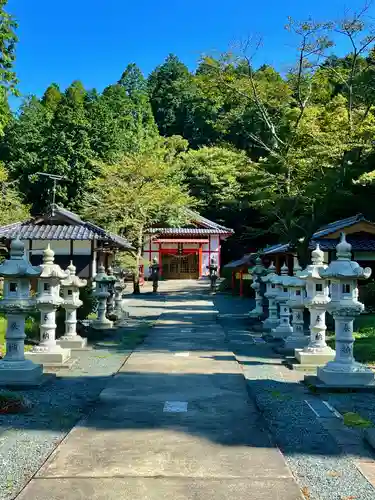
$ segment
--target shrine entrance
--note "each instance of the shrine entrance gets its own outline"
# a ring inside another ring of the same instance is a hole
[[[199,279],[199,257],[198,253],[192,253],[184,255],[178,255],[162,254],[162,277],[166,279]]]

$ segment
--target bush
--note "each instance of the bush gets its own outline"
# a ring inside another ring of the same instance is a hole
[[[370,281],[372,282],[369,282],[364,285],[359,286],[359,300],[365,304],[365,311],[368,313],[374,313],[375,311],[375,281]]]
[[[93,295],[93,291],[92,286],[93,285],[89,284],[80,290],[80,298],[84,304],[77,310],[77,319],[82,320],[86,319],[97,307],[97,299]]]

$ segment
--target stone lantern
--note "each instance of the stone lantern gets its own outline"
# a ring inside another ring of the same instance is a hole
[[[112,267],[108,267],[107,272],[108,292],[109,294],[107,300],[107,307],[106,314],[109,318],[114,312],[114,305],[115,307],[114,300],[115,293],[114,286],[117,279],[115,275],[114,277],[114,273]]]
[[[298,273],[298,277],[306,281],[306,296],[304,302],[305,307],[310,311],[310,339],[308,344],[304,349],[295,349],[295,357],[300,364],[307,365],[316,366],[324,364],[334,358],[335,352],[326,343],[326,328],[325,317],[328,305],[330,301],[329,292],[328,281],[322,278],[320,274],[327,266],[324,262],[324,254],[317,243],[316,249],[312,253],[312,264],[308,265],[305,270]]]
[[[284,339],[292,333],[292,328],[290,322],[290,309],[287,303],[289,299],[289,295],[288,282],[289,278],[288,274],[289,270],[285,262],[281,269],[281,275],[274,279],[273,281],[278,287],[278,293],[276,299],[280,306],[280,320],[279,324],[276,328],[272,330],[272,336],[277,339]]]
[[[317,375],[321,382],[331,386],[350,387],[374,384],[374,373],[368,368],[354,360],[353,353],[354,338],[353,333],[353,324],[355,317],[362,313],[365,305],[358,301],[358,280],[370,278],[371,268],[361,268],[357,262],[351,260],[351,245],[346,241],[345,234],[341,233],[341,242],[336,247],[337,260],[332,261],[326,269],[319,271],[322,279],[329,279],[336,287],[337,294],[330,305],[329,310],[335,320],[335,339],[336,355],[334,360],[329,362],[323,367],[318,368]]]
[[[268,300],[268,316],[263,322],[263,326],[264,330],[269,331],[276,328],[279,324],[278,313],[276,298],[278,291],[276,285],[273,281],[276,277],[277,279],[276,269],[272,262],[271,263],[267,270],[267,275],[262,277],[262,281],[266,284],[266,291],[264,295]]]
[[[79,278],[76,274],[76,268],[71,261],[67,269],[69,274],[68,277],[61,281],[61,285],[64,301],[62,306],[65,310],[65,334],[59,339],[58,343],[61,347],[78,349],[86,347],[87,339],[78,335],[76,330],[77,322],[77,309],[83,305],[79,295],[79,289],[87,285],[87,281]]]
[[[308,338],[304,334],[304,312],[305,306],[304,302],[305,296],[305,281],[298,277],[297,274],[302,270],[298,263],[294,268],[294,276],[288,278],[287,283],[290,292],[289,299],[287,302],[287,306],[289,306],[292,312],[292,334],[285,340],[284,349],[291,350],[294,354],[294,349],[298,348],[302,348],[306,346],[308,342]]]
[[[107,299],[109,296],[108,287],[109,289],[109,281],[103,265],[100,265],[98,269],[98,274],[94,278],[96,285],[93,295],[97,298],[98,302],[98,308],[97,319],[91,323],[92,328],[99,329],[108,329],[112,328],[113,322],[109,320],[106,316],[107,304]]]
[[[19,386],[28,386],[41,385],[43,371],[42,366],[26,359],[24,354],[25,322],[27,316],[35,310],[35,301],[30,294],[30,279],[38,277],[41,272],[41,267],[32,266],[25,255],[23,243],[18,237],[11,242],[9,259],[4,261],[0,266],[0,274],[4,279],[4,297],[0,302],[0,311],[5,313],[7,319],[6,342],[6,355],[0,362],[0,385]]]
[[[255,291],[255,301],[256,305],[254,309],[249,312],[249,316],[253,318],[260,318],[263,314],[263,298],[261,294],[261,284],[260,282],[266,271],[262,263],[262,259],[259,257],[256,258],[256,263],[254,267],[251,272],[253,276],[253,282],[251,286]]]
[[[40,343],[33,348],[31,352],[25,354],[26,357],[44,365],[54,366],[56,365],[60,366],[69,360],[71,354],[69,349],[65,349],[56,343],[56,310],[62,305],[63,300],[60,296],[60,284],[61,280],[67,277],[68,273],[62,270],[60,266],[54,263],[54,251],[48,246],[43,253],[43,263],[41,266],[42,270],[38,282],[38,291],[36,299],[37,308],[40,312]]]

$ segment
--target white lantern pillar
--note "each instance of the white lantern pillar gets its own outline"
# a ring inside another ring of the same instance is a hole
[[[289,280],[288,272],[288,268],[286,264],[284,264],[281,269],[281,276],[274,280],[279,286],[279,293],[276,297],[280,305],[280,320],[279,324],[276,328],[272,330],[272,336],[276,339],[284,339],[292,333],[292,328],[290,322],[290,310],[289,305],[286,305],[289,299],[288,278]]]
[[[290,297],[287,304],[291,309],[292,313],[292,334],[285,340],[284,349],[291,350],[294,354],[294,349],[305,347],[308,343],[308,338],[304,333],[304,311],[305,307],[304,303],[305,285],[305,281],[297,277],[298,273],[302,270],[298,263],[294,268],[294,276],[289,278],[288,285],[290,292]]]
[[[368,279],[372,273],[370,268],[361,268],[357,262],[351,260],[351,245],[346,241],[345,234],[341,233],[341,242],[336,246],[337,259],[331,262],[327,269],[320,271],[321,278],[330,279],[335,286],[337,294],[329,310],[333,316],[335,323],[335,339],[336,355],[334,360],[329,362],[323,367],[318,368],[317,376],[319,380],[330,386],[346,387],[374,385],[375,381],[373,371],[354,360],[353,351],[354,340],[353,333],[353,324],[355,317],[362,313],[365,305],[358,301],[358,279]]]
[[[31,265],[26,255],[23,242],[18,238],[11,242],[9,259],[5,260],[0,266],[0,274],[4,279],[4,297],[0,302],[0,311],[6,314],[7,322],[7,328],[5,337],[6,343],[6,355],[0,362],[0,385],[17,387],[28,386],[39,386],[42,382],[43,370],[41,364],[36,364],[25,358],[24,346],[25,332],[25,320],[28,315],[35,310],[35,301],[30,294],[30,279],[38,277],[42,268]]]
[[[271,263],[267,270],[267,275],[261,278],[266,285],[266,289],[265,296],[268,300],[268,316],[263,322],[263,327],[265,331],[269,331],[277,327],[279,324],[278,312],[276,299],[277,291],[276,284],[272,281],[277,278],[276,269],[272,262]]]
[[[61,269],[60,266],[54,263],[54,253],[49,244],[43,253],[42,272],[38,281],[38,292],[36,300],[38,310],[40,311],[40,343],[31,350],[33,351],[26,353],[25,357],[32,360],[47,366],[64,366],[69,360],[71,353],[69,349],[63,349],[56,341],[56,312],[59,306],[64,302],[60,295],[60,281],[69,275]]]
[[[324,364],[334,358],[335,352],[326,344],[326,325],[325,318],[327,307],[330,301],[328,284],[327,280],[321,278],[320,274],[327,266],[324,262],[324,254],[317,245],[315,250],[312,253],[312,263],[299,273],[300,278],[306,280],[306,297],[304,301],[305,307],[309,308],[310,316],[310,340],[308,344],[304,349],[295,349],[295,356],[299,364],[307,365],[314,367]]]
[[[86,348],[87,343],[87,339],[78,335],[76,330],[77,322],[77,309],[82,306],[82,302],[79,296],[79,289],[87,285],[87,280],[81,280],[76,274],[76,268],[71,261],[67,269],[68,277],[61,281],[61,285],[64,301],[62,306],[65,310],[65,334],[58,340],[58,344],[63,348],[78,349]]]

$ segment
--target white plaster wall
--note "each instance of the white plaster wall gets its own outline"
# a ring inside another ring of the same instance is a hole
[[[57,241],[53,240],[33,240],[32,243],[32,251],[31,251],[33,255],[37,255],[42,254],[49,244],[51,248],[52,248],[56,255],[70,255],[70,240]]]
[[[73,243],[73,254],[76,255],[91,255],[91,241],[87,240],[82,241],[80,240],[74,240]]]
[[[178,247],[178,243],[163,243],[161,244],[163,249],[176,249],[177,251]]]
[[[205,251],[207,251],[208,253],[209,249],[209,243],[204,243],[202,246],[202,250]]]
[[[217,252],[219,249],[219,236],[215,235],[211,235],[210,237],[211,245],[210,250],[211,248],[211,252]]]
[[[151,250],[158,250],[159,246],[159,244],[157,243],[152,242],[151,245]],[[149,245],[148,244],[146,248],[145,246],[145,249],[149,249]]]

